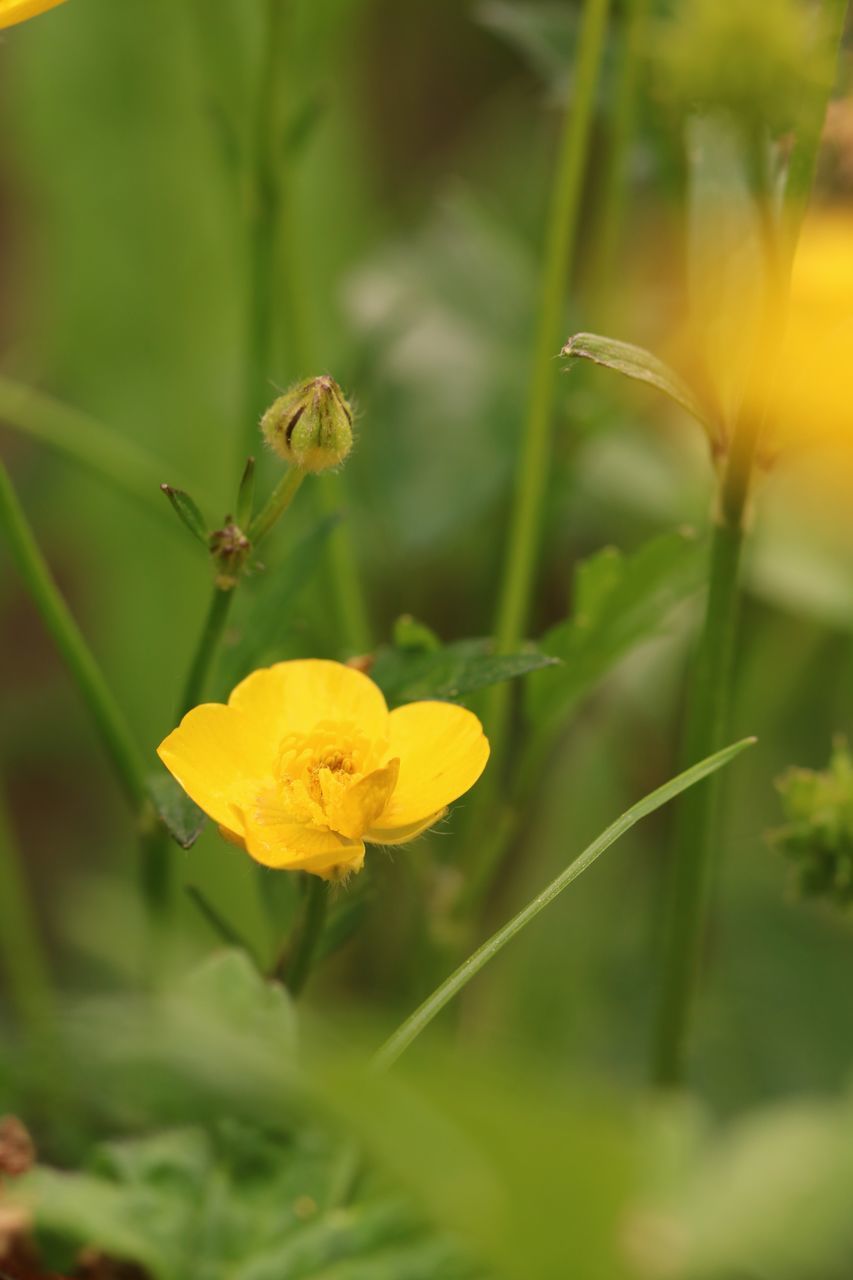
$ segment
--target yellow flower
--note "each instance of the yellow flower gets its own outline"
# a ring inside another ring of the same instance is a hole
[[[204,704],[191,710],[158,748],[158,755],[186,792],[219,825],[221,834],[267,866],[310,872],[326,879],[338,879],[362,868],[365,841],[385,845],[405,844],[440,820],[449,804],[476,783],[488,760],[489,746],[476,715],[456,705],[431,700],[407,704],[389,712],[379,687],[362,672],[330,660],[293,660],[255,671],[234,689],[227,704]]]
[[[4,28],[24,21],[58,5],[63,0],[0,0],[0,28]]]

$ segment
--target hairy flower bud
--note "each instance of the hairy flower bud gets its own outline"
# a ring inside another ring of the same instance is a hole
[[[261,427],[268,444],[281,456],[304,471],[317,472],[335,467],[345,460],[352,446],[352,413],[337,383],[330,376],[320,376],[296,384],[275,401],[263,416]]]

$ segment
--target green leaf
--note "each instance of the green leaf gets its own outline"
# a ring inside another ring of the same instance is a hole
[[[728,763],[756,739],[742,740],[708,757],[675,777],[642,799],[619,817],[540,893],[480,947],[428,997],[426,1001],[397,1029],[381,1048],[375,1058],[377,1069],[389,1068],[434,1018],[502,948],[598,859],[605,850],[641,820]]]
[[[254,503],[255,471],[255,458],[251,456],[247,458],[238,489],[235,512],[235,520],[238,527],[242,530],[248,529],[252,519]]]
[[[564,717],[576,702],[589,691],[622,658],[638,644],[661,633],[674,607],[699,589],[704,579],[705,563],[704,545],[691,535],[677,531],[654,538],[629,555],[608,547],[579,564],[575,573],[573,616],[549,630],[539,641],[542,651],[563,660],[559,669],[533,675],[527,686],[527,707],[533,719],[548,724]]]
[[[705,430],[715,450],[721,449],[724,445],[723,427],[710,410],[706,408],[688,385],[674,370],[648,351],[638,346],[592,333],[579,333],[572,336],[563,348],[561,354],[569,360],[583,359],[608,368],[629,378],[646,383],[662,393],[692,416]]]
[[[160,485],[161,490],[169,500],[178,517],[189,531],[195,537],[207,548],[209,535],[205,520],[198,506],[189,494],[185,491],[164,483]]]
[[[103,481],[151,507],[161,507],[157,495],[162,475],[168,471],[166,465],[114,430],[83,413],[31,388],[5,377],[0,377],[0,421],[62,454],[80,465]]]
[[[184,849],[188,849],[195,843],[207,820],[206,815],[187,795],[172,776],[164,771],[148,775],[148,790],[160,818],[174,840]]]
[[[386,646],[378,650],[370,675],[382,690],[391,706],[420,699],[453,700],[485,687],[559,664],[559,658],[544,654],[532,646],[519,653],[500,655],[494,653],[492,640],[473,639],[455,642],[433,651],[412,651]]]
[[[280,983],[268,980],[260,974],[243,949],[229,948],[213,955],[182,982],[177,993],[179,998],[188,1000],[193,1009],[203,1016],[207,1014],[241,1034],[255,1038],[261,1042],[278,1044],[283,1051],[296,1048],[296,1017],[290,996]]]
[[[19,1197],[34,1214],[37,1232],[59,1237],[69,1250],[85,1245],[144,1266],[155,1280],[266,1280],[333,1280],[403,1280],[429,1280],[433,1276],[461,1277],[472,1274],[460,1259],[460,1251],[443,1237],[425,1232],[403,1201],[386,1196],[340,1208],[330,1203],[338,1146],[313,1134],[306,1139],[267,1134],[255,1127],[222,1120],[208,1129],[189,1127],[103,1145],[94,1151],[93,1172],[63,1173],[40,1167],[21,1180]]]

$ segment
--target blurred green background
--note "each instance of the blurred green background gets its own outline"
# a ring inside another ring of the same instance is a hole
[[[277,310],[269,399],[298,376],[332,372],[357,405],[357,445],[345,469],[344,519],[367,595],[374,643],[388,640],[395,617],[411,612],[448,640],[490,633],[522,421],[551,167],[563,96],[571,90],[579,5],[482,0],[295,0],[279,75],[294,132],[285,190],[293,269],[309,365],[300,366],[286,313]],[[245,452],[245,181],[231,154],[245,126],[260,44],[259,6],[249,0],[75,0],[6,34],[0,49],[0,325],[4,372],[91,414],[162,461],[162,479],[188,487],[215,519],[230,507]],[[853,711],[853,526],[850,473],[819,456],[782,463],[760,484],[749,560],[732,738],[755,732],[760,742],[727,773],[726,811],[694,1053],[694,1085],[718,1117],[776,1099],[837,1092],[851,1068],[850,980],[853,944],[849,915],[796,899],[785,864],[763,839],[782,820],[773,781],[788,764],[821,768]],[[59,982],[68,991],[115,989],[130,970],[136,873],[132,833],[84,709],[0,546],[0,751],[10,811]],[[644,1085],[660,932],[663,859],[671,817],[666,810],[629,836],[485,972],[449,1019],[469,1051],[544,1062],[556,1082],[586,1078],[627,1091]],[[168,729],[210,589],[206,565],[164,502],[145,507],[0,423],[0,445],[45,552],[140,741],[151,751]],[[609,544],[630,552],[652,535],[685,525],[708,530],[713,479],[698,428],[654,396],[589,367],[559,377],[556,432],[531,637],[567,615],[577,561]],[[591,328],[657,349],[684,315],[686,216],[685,116],[667,98],[650,48],[641,57],[629,139],[618,173],[622,217],[611,229],[606,206],[617,72],[633,5],[621,0],[611,17],[585,184],[577,258],[567,292],[565,334]],[[624,807],[675,771],[687,652],[699,614],[693,598],[582,702],[560,740],[489,911],[495,925],[526,900]],[[374,1023],[392,1025],[445,973],[441,956],[424,943],[423,886],[438,893],[455,844],[452,836],[368,859],[373,895],[363,931],[318,978],[311,996],[328,1020],[369,1006]],[[189,852],[173,851],[179,880],[197,885],[247,933],[267,929],[250,861],[209,832]],[[321,565],[277,631],[269,656],[350,656]],[[307,486],[270,545],[270,568],[317,525],[319,497]],[[820,196],[842,202],[852,194],[830,143],[819,170]],[[213,942],[206,924],[182,901],[180,936],[200,956]],[[228,636],[237,641],[263,575],[248,584]],[[227,692],[227,651],[217,689]]]

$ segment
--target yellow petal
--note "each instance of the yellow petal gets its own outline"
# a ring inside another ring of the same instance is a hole
[[[350,838],[361,838],[366,829],[376,821],[385,809],[397,783],[400,760],[394,759],[383,768],[373,771],[347,790],[333,811],[328,814],[329,824],[337,831]]]
[[[63,0],[0,0],[0,29],[22,22],[58,5]]]
[[[328,879],[339,879],[347,874],[361,869],[364,858],[364,846],[361,840],[349,840],[330,831],[277,819],[272,812],[252,813],[247,811],[244,817],[247,851],[257,861],[272,868],[306,871]]]
[[[433,826],[445,816],[447,809],[441,809],[420,821],[403,826],[384,829],[380,829],[376,827],[369,828],[364,834],[364,839],[369,842],[384,845],[401,845],[409,842]]]
[[[283,662],[253,672],[234,689],[229,699],[229,706],[240,710],[250,720],[255,734],[277,743],[290,732],[309,732],[319,721],[354,721],[367,738],[383,738],[387,736],[388,712],[384,697],[376,684],[361,672],[334,661],[307,659]]]
[[[266,743],[254,734],[248,721],[238,710],[218,704],[202,704],[189,712],[174,731],[156,749],[159,757],[190,797],[216,822],[239,836],[243,834],[241,810],[248,805],[271,771],[276,744]]]
[[[453,704],[435,701],[422,701],[396,708],[389,714],[389,734],[390,754],[400,758],[400,772],[398,782],[388,806],[373,825],[373,839],[379,839],[379,832],[426,822],[428,818],[467,791],[481,775],[489,756],[489,745],[479,720],[472,712]]]

